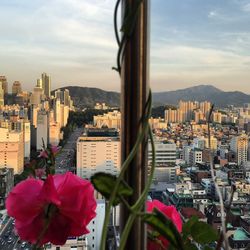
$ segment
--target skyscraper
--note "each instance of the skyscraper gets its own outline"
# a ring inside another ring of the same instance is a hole
[[[36,146],[37,150],[42,150],[43,148],[43,142],[46,148],[49,142],[49,124],[48,113],[43,109],[41,110],[39,110],[37,116],[37,137]]]
[[[64,104],[65,106],[69,106],[70,104],[70,98],[69,91],[70,90],[66,89],[64,91]]]
[[[14,95],[21,93],[22,91],[21,83],[18,81],[14,81],[13,85],[12,86],[12,94],[16,94]]]
[[[0,82],[2,83],[3,93],[4,94],[8,94],[8,85],[7,78],[4,76],[0,76]]]
[[[0,106],[3,106],[4,104],[4,91],[2,86],[2,82],[0,80]]]
[[[42,87],[44,91],[45,96],[49,98],[51,95],[51,82],[50,75],[49,77],[46,73],[42,73],[42,78],[41,76],[42,83]]]
[[[37,83],[36,87],[42,88],[42,79],[37,79]]]

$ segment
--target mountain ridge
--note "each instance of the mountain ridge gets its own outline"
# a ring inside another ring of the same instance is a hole
[[[229,105],[241,106],[245,103],[250,103],[250,95],[243,93],[239,91],[223,91],[212,85],[202,84],[182,89],[174,90],[170,91],[158,92],[153,93],[153,102],[154,106],[167,105],[177,105],[180,100],[187,101],[209,101],[215,104],[215,106],[220,108],[225,107]],[[70,86],[59,88],[60,90],[68,89],[76,107],[80,108],[89,107],[94,107],[96,102],[104,102],[108,105],[113,106],[119,106],[120,101],[120,93],[113,91],[106,91],[99,88],[92,87]]]

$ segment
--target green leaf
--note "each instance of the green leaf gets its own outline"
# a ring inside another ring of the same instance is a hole
[[[97,173],[91,177],[91,181],[97,191],[101,193],[105,198],[109,200],[110,196],[113,191],[116,184],[117,178],[116,176],[110,174],[99,172],[101,173]],[[118,187],[117,194],[113,203],[114,206],[118,205],[121,201],[120,197],[127,196],[131,196],[133,193],[133,189],[130,187],[128,185],[125,181],[121,181]]]
[[[191,233],[191,228],[194,224],[198,222],[198,217],[196,216],[192,216],[183,226],[182,230],[183,238],[186,239]]]
[[[170,220],[163,214],[158,210],[154,208],[153,213],[147,214],[142,217],[143,221],[150,225],[154,230],[158,232],[170,242],[175,248],[180,250],[183,249],[182,244],[181,236],[180,235],[172,221]]]
[[[191,240],[189,240],[185,242],[184,247],[185,250],[198,250],[198,248],[197,248],[195,244],[194,246],[194,244],[189,241]]]
[[[204,244],[210,243],[216,241],[218,237],[218,235],[216,231],[208,224],[200,221],[198,221],[194,223],[191,228],[191,235],[194,240],[199,243]]]

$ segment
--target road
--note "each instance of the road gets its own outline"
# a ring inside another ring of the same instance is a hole
[[[64,172],[70,171],[75,172],[75,158],[76,146],[76,142],[78,138],[82,134],[83,130],[82,128],[76,128],[72,133],[68,139],[66,143],[59,153],[56,157],[56,161],[55,165],[56,173],[66,173]]]
[[[31,250],[31,245],[26,242],[20,240],[18,236],[15,234],[14,227],[14,220],[11,218],[9,218],[5,226],[0,235],[0,249],[3,250]]]

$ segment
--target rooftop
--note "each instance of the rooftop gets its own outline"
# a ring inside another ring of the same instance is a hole
[[[237,228],[233,235],[233,239],[237,241],[237,240],[240,241],[245,240],[249,240],[250,242],[250,237],[249,233],[248,233],[242,228]]]
[[[119,131],[118,133],[117,129],[109,128],[89,128],[85,130],[84,135],[90,137],[118,137],[119,135]]]
[[[192,216],[196,216],[200,219],[205,219],[206,217],[202,212],[197,210],[197,209],[189,207],[185,207],[181,208],[180,212],[183,216],[183,217],[187,218],[191,218]]]

